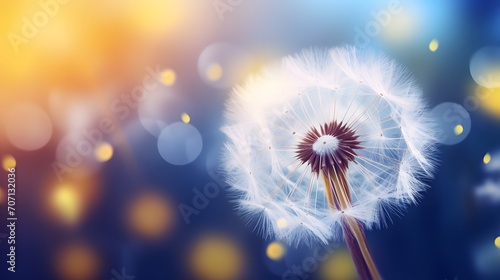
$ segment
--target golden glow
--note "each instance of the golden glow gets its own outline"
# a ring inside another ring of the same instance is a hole
[[[142,55],[143,50],[166,38],[172,38],[175,33],[198,30],[208,31],[209,25],[200,25],[206,18],[198,16],[198,10],[191,4],[184,1],[164,0],[90,1],[48,1],[46,7],[37,0],[27,0],[20,2],[3,3],[2,10],[6,12],[0,19],[0,32],[5,37],[0,43],[0,60],[4,66],[0,68],[0,84],[15,87],[22,87],[27,82],[42,83],[42,88],[63,86],[81,88],[96,87],[102,85],[103,78],[121,78],[125,81],[130,78],[130,74],[145,63],[145,59]],[[140,78],[145,74],[141,73],[133,78]],[[103,68],[111,70],[103,74]],[[182,30],[179,26],[188,27]],[[42,90],[35,94],[43,94]],[[103,77],[108,74],[113,77]]]
[[[65,185],[61,185],[55,189],[52,195],[52,201],[56,211],[66,222],[72,223],[78,220],[81,212],[81,201],[76,190],[72,187]]]
[[[483,160],[484,164],[488,164],[491,160],[491,155],[488,153],[486,153],[483,158]]]
[[[463,126],[460,124],[456,125],[454,128],[454,132],[456,136],[457,134],[457,136],[462,134],[464,130]]]
[[[282,229],[283,228],[287,227],[288,225],[288,223],[286,219],[282,218],[280,218],[279,220],[278,218],[277,224],[278,228]]]
[[[159,239],[165,235],[171,228],[173,224],[173,212],[171,204],[162,196],[154,193],[143,193],[136,197],[129,206],[127,220],[128,226],[133,232],[141,237],[154,240]]]
[[[500,87],[500,67],[498,62],[492,61],[483,61],[481,65],[477,65],[478,68],[476,68],[473,74],[473,78],[476,83],[481,86],[491,89],[495,89]],[[483,53],[482,59],[487,59]]]
[[[215,81],[219,80],[222,76],[223,75],[223,71],[222,66],[216,63],[214,63],[210,65],[207,70],[207,78],[211,81]]]
[[[186,5],[183,1],[169,0],[150,0],[146,1],[136,0],[131,0],[124,2],[117,2],[122,10],[124,8],[128,22],[132,25],[131,28],[133,28],[139,32],[147,34],[159,35],[168,32],[175,31],[175,27],[178,27],[187,17]]]
[[[432,53],[433,52],[437,51],[439,47],[439,43],[438,40],[434,39],[429,43],[429,49]]]
[[[488,88],[492,88],[499,87],[500,85],[500,68],[498,64],[494,64],[496,65],[489,65],[489,67],[485,67],[484,72],[484,76],[485,84],[482,86],[487,86]]]
[[[173,86],[176,80],[176,73],[171,69],[166,69],[160,73],[160,78],[163,84],[167,86]]]
[[[356,279],[356,272],[355,267],[350,254],[347,250],[339,250],[333,254],[322,264],[321,273],[322,279],[329,280],[329,279],[342,280],[349,280]]]
[[[419,27],[419,18],[412,9],[405,9],[396,15],[394,13],[388,25],[381,29],[381,33],[384,39],[390,43],[398,45],[407,43],[412,40],[412,36]]]
[[[53,222],[62,223],[66,226],[72,227],[76,226],[81,222],[88,210],[92,208],[96,204],[100,202],[100,193],[102,189],[98,180],[94,173],[88,169],[82,167],[74,169],[71,173],[65,173],[63,179],[63,183],[51,181],[44,184],[43,189],[45,206],[45,210],[49,216],[48,222]]]
[[[113,146],[110,144],[106,142],[103,142],[98,144],[94,151],[94,154],[97,160],[101,162],[105,162],[111,159],[113,155]]]
[[[476,89],[474,98],[485,111],[489,114],[496,118],[500,119],[500,87],[494,88],[487,88],[478,86]]]
[[[186,124],[190,122],[190,117],[187,113],[183,113],[181,116],[181,120],[185,123],[186,123]]]
[[[271,243],[267,246],[266,253],[267,257],[271,259],[272,260],[280,260],[284,255],[286,251],[284,245],[279,242],[276,241]]]
[[[80,243],[73,243],[65,246],[57,252],[54,260],[54,264],[56,272],[61,279],[74,280],[85,280],[96,279],[101,267],[98,255],[95,250],[86,244]]]
[[[5,155],[2,160],[2,165],[3,169],[7,171],[11,168],[15,168],[16,166],[16,162],[15,158],[12,155],[8,154],[10,155]]]
[[[206,236],[196,242],[191,251],[190,256],[190,265],[193,271],[200,279],[215,280],[225,280],[240,279],[244,268],[244,260],[241,248],[233,241],[229,239],[217,236]]]
[[[500,249],[500,236],[498,236],[495,240],[494,242],[496,247]]]

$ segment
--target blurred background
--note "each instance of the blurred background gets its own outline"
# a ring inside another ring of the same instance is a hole
[[[0,279],[132,280],[177,279],[229,280],[234,279],[357,279],[349,254],[341,243],[294,248],[275,240],[264,240],[252,224],[247,225],[236,213],[218,169],[218,155],[225,139],[219,129],[222,124],[224,105],[231,88],[266,64],[310,46],[326,48],[349,44],[384,52],[408,67],[423,90],[428,103],[439,122],[440,136],[440,167],[419,205],[410,207],[401,217],[394,217],[389,228],[366,233],[374,258],[384,279],[500,279],[500,2],[493,0],[417,1],[395,0],[356,2],[352,1],[176,0],[87,0],[2,1],[0,24],[0,179]],[[15,207],[16,227],[15,274],[7,270],[10,251],[8,221],[8,173],[13,166],[16,174]]]

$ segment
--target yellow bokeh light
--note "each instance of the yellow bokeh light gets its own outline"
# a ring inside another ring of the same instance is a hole
[[[5,155],[2,160],[2,165],[3,169],[7,171],[11,168],[15,168],[16,166],[16,162],[15,158],[11,155]]]
[[[434,39],[429,43],[429,49],[431,52],[435,52],[439,48],[439,44],[438,40]]]
[[[153,193],[143,193],[135,198],[130,205],[128,211],[127,222],[130,229],[139,236],[147,239],[156,240],[164,236],[172,226],[173,222],[173,213],[171,205],[165,198],[160,195]]]
[[[210,65],[207,70],[207,78],[211,81],[215,81],[219,80],[222,76],[223,75],[223,71],[222,66],[216,63],[214,63]]]
[[[500,249],[500,236],[496,237],[496,238],[494,242],[496,247]]]
[[[72,187],[65,185],[61,185],[55,189],[52,195],[52,201],[56,211],[66,222],[72,223],[76,221],[79,217],[81,212],[81,201],[75,189]]]
[[[488,164],[491,160],[491,155],[488,153],[486,153],[483,158],[483,160],[484,164]]]
[[[98,254],[88,245],[81,243],[73,243],[65,246],[57,252],[54,261],[55,270],[61,279],[74,280],[83,280],[96,279],[101,267]]]
[[[181,116],[181,120],[185,123],[186,123],[186,124],[190,122],[191,118],[190,117],[187,113],[183,113]]]
[[[457,136],[462,134],[464,130],[463,126],[460,124],[456,125],[454,128],[454,132],[456,136],[457,134]]]
[[[321,273],[322,279],[349,280],[356,279],[356,270],[350,254],[347,250],[340,250],[332,254],[322,265]]]
[[[190,256],[190,264],[193,271],[199,278],[210,280],[225,280],[240,279],[244,269],[244,260],[241,248],[233,240],[218,236],[207,236],[196,242],[191,251]]]
[[[94,204],[99,203],[101,190],[99,181],[92,175],[91,171],[81,167],[69,174],[65,174],[64,183],[59,183],[52,181],[45,184],[43,192],[46,210],[48,215],[50,215],[50,220],[58,223],[62,223],[66,226],[73,227],[78,225],[82,220],[87,212]]]
[[[478,102],[481,107],[488,113],[493,116],[500,119],[500,87],[494,88],[488,88],[477,86],[475,93],[474,100]]]
[[[166,69],[160,73],[160,79],[164,85],[171,86],[175,83],[176,79],[176,73],[171,69]]]
[[[267,246],[266,253],[267,257],[271,259],[272,260],[280,260],[284,255],[286,251],[286,250],[283,244],[279,242],[276,241],[271,243]]]
[[[282,229],[283,228],[287,227],[288,225],[288,223],[286,219],[282,218],[280,218],[279,220],[278,218],[277,224],[278,228]]]
[[[101,162],[105,162],[109,160],[110,160],[113,155],[113,146],[110,144],[106,142],[102,142],[97,145],[94,151],[94,154],[97,160]]]

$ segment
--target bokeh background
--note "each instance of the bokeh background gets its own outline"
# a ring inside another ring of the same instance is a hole
[[[200,1],[161,0],[87,0],[2,1],[0,21],[0,154],[0,279],[7,279],[129,280],[180,279],[230,280],[235,279],[357,279],[348,253],[341,243],[294,248],[275,240],[263,240],[253,224],[246,224],[236,213],[218,169],[218,155],[225,139],[219,130],[223,120],[224,103],[232,87],[268,63],[308,47],[331,47],[348,44],[384,52],[408,67],[422,88],[440,128],[439,169],[418,206],[412,206],[400,217],[394,217],[389,228],[367,232],[369,243],[384,279],[500,279],[500,2],[493,0],[416,1],[396,0],[374,1],[320,1],[210,0]],[[7,271],[7,169],[16,166],[16,273]]]

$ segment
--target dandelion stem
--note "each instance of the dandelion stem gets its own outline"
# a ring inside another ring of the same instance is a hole
[[[361,224],[353,217],[346,216],[342,223],[343,234],[347,245],[350,251],[360,279],[372,280],[380,280],[381,278],[369,251],[366,241],[366,238]],[[325,187],[328,202],[331,208],[336,210],[343,211],[351,206],[351,199],[345,172],[340,173],[333,170],[322,170],[322,175]]]

